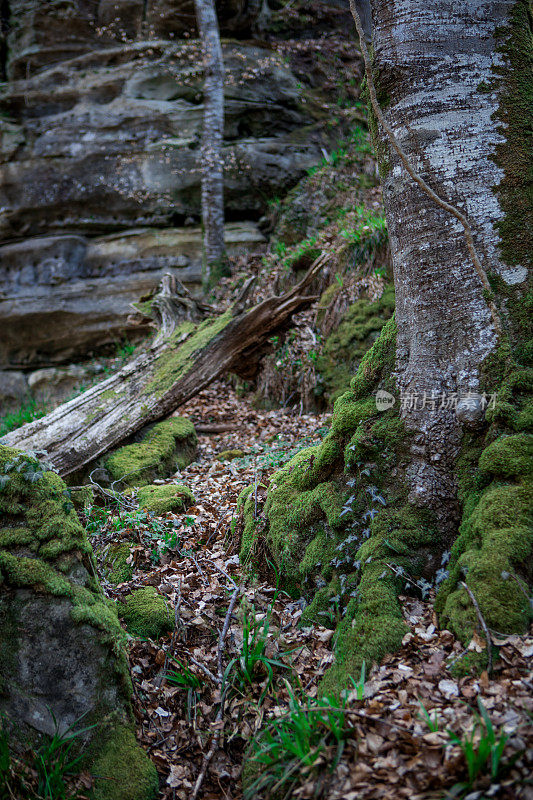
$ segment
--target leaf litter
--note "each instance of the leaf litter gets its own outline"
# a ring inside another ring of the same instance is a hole
[[[155,519],[146,514],[108,512],[92,537],[100,562],[110,542],[129,541],[133,579],[114,587],[102,578],[106,594],[120,603],[133,589],[154,585],[165,598],[174,618],[174,631],[157,641],[128,638],[138,736],[160,773],[160,800],[242,798],[241,771],[245,751],[266,724],[287,714],[290,699],[286,680],[289,674],[311,702],[317,699],[320,680],[334,659],[334,632],[319,625],[300,627],[304,600],[297,602],[268,583],[252,581],[239,565],[238,544],[230,530],[237,499],[242,488],[265,480],[298,450],[322,440],[331,415],[298,415],[286,409],[256,410],[225,383],[219,381],[180,409],[178,414],[191,417],[199,432],[198,460],[163,483],[182,482],[191,489],[197,502],[183,514],[167,513]],[[409,628],[400,650],[367,673],[362,699],[357,691],[348,692],[344,715],[348,731],[339,763],[332,769],[334,753],[326,747],[315,766],[323,775],[302,769],[300,783],[287,796],[300,798],[323,797],[347,800],[383,799],[442,800],[448,797],[533,799],[532,672],[533,636],[500,636],[493,639],[500,652],[492,675],[454,677],[449,669],[471,651],[480,652],[487,646],[483,637],[476,634],[466,650],[450,631],[439,629],[430,596],[425,601],[401,596],[405,620]],[[461,747],[450,739],[449,730],[462,737],[473,732],[478,697],[496,729],[506,734],[505,758],[511,767],[496,782],[481,773],[473,791],[465,790],[466,763]],[[223,674],[229,663],[241,664],[245,627],[265,631],[264,661],[255,662],[252,683],[241,680],[229,692]],[[239,449],[245,455],[230,461],[216,460],[221,451]],[[235,604],[231,616],[227,613],[233,595]]]

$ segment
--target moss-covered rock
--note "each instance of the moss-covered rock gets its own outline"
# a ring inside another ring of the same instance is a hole
[[[120,542],[118,543],[112,543],[107,549],[104,557],[102,561],[101,570],[103,575],[108,582],[114,585],[129,581],[133,576],[133,565],[127,562],[131,554],[129,542]]]
[[[158,593],[154,587],[149,586],[137,590],[128,595],[120,612],[129,633],[138,637],[156,639],[173,628],[174,621],[163,596]]]
[[[226,462],[245,457],[246,453],[242,450],[238,449],[232,449],[228,450],[225,450],[216,455],[216,459],[221,462]]]
[[[184,469],[195,457],[198,439],[192,423],[187,419],[180,417],[173,417],[155,425],[142,435],[141,440],[120,448],[107,457],[104,465],[114,480],[121,480],[124,486],[143,486],[157,478],[169,477],[178,469]]]
[[[106,599],[98,582],[92,550],[74,509],[69,490],[50,466],[25,453],[0,445],[0,513],[2,520],[0,535],[0,712],[13,722],[12,737],[15,746],[20,736],[23,747],[29,735],[33,740],[43,734],[65,733],[70,726],[88,728],[81,738],[88,746],[83,768],[91,770],[103,755],[101,734],[117,727],[130,733],[130,758],[144,764],[145,773],[154,771],[147,757],[140,749],[132,733],[131,684],[124,649],[125,635],[118,621],[116,604]],[[129,797],[135,800],[150,800],[155,797],[156,781],[149,784],[135,772],[131,774]],[[117,793],[109,796],[119,798],[127,795]]]
[[[317,367],[322,379],[326,398],[331,402],[335,401],[341,394],[349,388],[351,379],[365,354],[378,337],[381,330],[394,311],[394,287],[389,285],[378,300],[370,302],[366,299],[359,299],[348,308],[338,326],[329,336],[317,361]],[[332,285],[323,295],[320,302],[323,305],[339,291],[339,285]]]
[[[94,505],[95,499],[95,494],[93,488],[90,486],[82,486],[70,490],[70,498],[72,502],[77,509],[82,509]]]
[[[94,776],[93,800],[151,800],[157,796],[159,788],[158,776],[154,765],[138,745],[131,727],[122,725],[116,725],[110,731],[99,751],[99,755],[92,764],[91,772]]]
[[[157,515],[172,511],[178,513],[186,510],[187,508],[195,503],[195,499],[190,489],[184,486],[176,484],[169,484],[165,485],[153,485],[145,486],[140,488],[137,495],[140,507]]]

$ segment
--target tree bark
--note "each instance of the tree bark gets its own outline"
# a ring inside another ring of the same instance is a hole
[[[119,444],[142,427],[166,416],[198,393],[225,372],[230,371],[250,377],[273,331],[283,326],[296,311],[317,299],[306,291],[324,263],[325,257],[315,262],[302,281],[282,296],[268,298],[247,311],[243,310],[246,286],[237,302],[223,315],[196,326],[191,320],[197,318],[201,310],[191,308],[189,296],[183,313],[178,286],[173,285],[169,275],[163,282],[162,291],[151,301],[164,328],[148,351],[139,356],[114,375],[56,409],[49,414],[6,435],[0,443],[28,451],[46,453],[46,457],[57,469],[62,477],[76,471]],[[176,325],[171,312],[179,306],[182,324]]]
[[[225,251],[224,244],[224,211],[222,146],[224,129],[224,69],[219,30],[214,0],[195,0],[195,5],[198,27],[203,46],[205,70],[204,89],[204,121],[202,159],[202,214],[204,234],[205,279],[208,283],[212,267],[223,260]]]
[[[485,272],[499,276],[505,285],[525,286],[526,268],[504,264],[500,254],[500,240],[497,225],[504,215],[494,188],[504,179],[503,169],[496,163],[495,152],[505,137],[493,118],[498,109],[498,92],[481,89],[490,86],[503,59],[497,51],[497,29],[509,25],[514,0],[467,0],[459,5],[448,0],[428,4],[422,0],[372,0],[374,57],[373,71],[384,116],[416,172],[446,201],[454,205],[468,217]],[[396,381],[404,401],[401,416],[415,435],[410,470],[411,502],[434,510],[444,530],[456,528],[454,467],[463,431],[482,417],[480,397],[480,366],[499,344],[488,302],[468,251],[460,222],[432,201],[410,177],[382,129],[377,144],[393,264],[396,298],[397,346]],[[434,411],[428,403],[429,397],[437,400]]]

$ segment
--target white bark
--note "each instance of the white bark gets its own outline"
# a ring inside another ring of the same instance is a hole
[[[496,93],[479,91],[480,82],[490,82],[502,58],[496,53],[495,30],[508,22],[514,0],[467,0],[459,5],[451,0],[372,0],[374,61],[381,97],[387,99],[385,118],[416,171],[443,198],[467,215],[486,272],[496,272],[506,281],[513,284],[520,276],[501,262],[498,250],[499,239],[495,225],[502,215],[493,187],[499,183],[503,173],[492,158],[502,136],[493,117],[498,101]],[[382,134],[382,145],[389,153],[382,166],[382,178],[396,288],[397,351],[396,374],[399,390],[418,397],[463,395],[479,390],[479,365],[496,346],[497,339],[482,285],[466,247],[461,223],[433,202],[408,176],[400,160]],[[411,501],[432,508],[445,519],[444,526],[454,523],[449,510],[456,492],[452,475],[463,427],[453,407],[432,411],[427,407],[419,410],[405,409],[402,416],[415,435],[411,473]]]
[[[203,46],[205,69],[204,92],[204,120],[202,166],[202,215],[204,230],[204,253],[206,269],[206,280],[208,280],[212,266],[221,261],[224,255],[224,211],[222,146],[224,129],[224,69],[219,30],[214,0],[195,0],[195,5],[198,27]]]

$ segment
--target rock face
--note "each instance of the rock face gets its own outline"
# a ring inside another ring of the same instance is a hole
[[[0,281],[0,324],[5,332],[0,350],[0,368],[35,368],[72,360],[127,334],[128,304],[153,287],[165,271],[172,271],[191,288],[200,291],[200,230],[182,226],[199,223],[203,108],[202,54],[197,40],[181,38],[190,28],[194,34],[193,0],[10,0],[8,4],[7,43],[4,66],[7,78],[0,95]],[[321,158],[331,130],[318,95],[296,77],[283,58],[271,49],[243,41],[225,40],[223,47],[226,73],[225,192],[230,247],[257,246],[262,237],[252,223],[238,221],[260,218],[268,198],[282,193]],[[217,4],[223,33],[248,36],[264,5],[258,0],[226,0]]]
[[[0,370],[17,366],[27,369],[42,364],[60,363],[86,355],[93,350],[120,340],[125,336],[132,338],[149,330],[128,322],[132,303],[151,290],[166,272],[174,273],[192,292],[200,290],[202,247],[200,228],[143,228],[92,238],[70,234],[31,238],[0,247]],[[228,253],[235,254],[248,248],[258,247],[264,240],[254,223],[228,223],[226,233]]]

